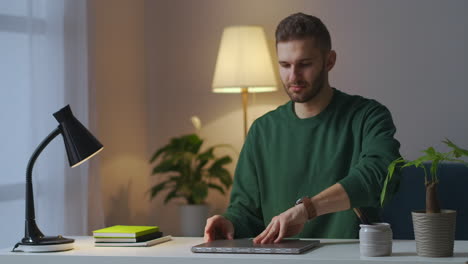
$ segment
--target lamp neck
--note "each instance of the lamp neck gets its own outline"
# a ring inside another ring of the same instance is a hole
[[[43,236],[41,232],[36,225],[35,220],[35,214],[34,201],[32,179],[32,172],[35,162],[40,154],[51,141],[57,136],[61,133],[60,127],[58,127],[52,131],[38,146],[35,150],[30,159],[27,166],[26,177],[26,216],[25,237],[36,236]]]
[[[244,141],[246,140],[247,132],[247,116],[248,98],[248,89],[249,88],[245,87],[241,89],[242,100],[243,110],[244,134]]]

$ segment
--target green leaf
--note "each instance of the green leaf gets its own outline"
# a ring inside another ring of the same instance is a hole
[[[182,177],[179,175],[173,175],[175,176],[171,176],[169,177],[169,181],[176,183],[175,184],[175,188],[179,188],[180,184],[181,180],[182,182]]]
[[[198,182],[193,186],[192,193],[192,198],[195,204],[202,204],[206,198],[208,194],[208,185],[204,182]]]
[[[174,140],[175,149],[177,149],[180,151],[189,152],[194,154],[198,153],[200,148],[203,143],[203,139],[202,141],[196,134],[189,134],[191,135],[186,135],[179,138],[172,139]]]
[[[164,160],[166,161],[162,161],[160,164],[153,168],[152,172],[153,176],[154,174],[163,173],[174,171],[176,171],[180,172],[180,167],[175,164],[174,163],[172,160]]]
[[[392,179],[396,169],[399,164],[407,162],[401,156],[390,163],[387,170],[387,175],[385,179],[383,187],[381,193],[380,200],[381,206],[383,206],[387,198],[387,192],[388,186]]]
[[[201,153],[199,154],[197,158],[197,160],[202,161],[208,161],[215,158],[215,157],[213,153],[214,149],[214,147],[212,147]]]
[[[150,189],[150,198],[153,199],[158,193],[166,188],[166,184],[170,182],[170,180],[166,180],[154,186]]]
[[[166,145],[156,151],[153,155],[150,160],[150,163],[154,162],[161,154],[169,150],[171,146],[170,145]]]
[[[198,155],[197,159],[198,163],[195,170],[199,172],[200,172],[200,178],[201,176],[201,172],[202,168],[211,160],[216,158],[215,157],[213,153],[214,147],[212,147],[210,148],[204,152]]]
[[[228,170],[225,169],[221,167],[211,167],[209,170],[209,177],[219,179],[223,185],[227,188],[229,188],[232,184],[232,179],[231,175]]]
[[[216,160],[212,166],[213,167],[221,167],[232,162],[232,158],[231,157],[226,155],[227,156],[224,156]]]
[[[380,199],[380,203],[383,208],[383,206],[387,197],[387,191],[389,178],[387,177],[386,176],[384,183],[381,193]]]
[[[453,142],[446,138],[444,141],[441,141],[453,149],[454,156],[457,158],[461,157],[462,156],[468,156],[468,150],[460,148],[461,147],[456,146]]]
[[[461,163],[467,166],[468,166],[468,162],[465,162],[464,160],[452,158],[447,158],[444,160],[451,162],[457,163]]]
[[[423,151],[423,152],[427,153],[428,156],[435,156],[436,151],[435,150],[433,147],[429,147],[429,148]]]
[[[209,188],[212,188],[217,190],[222,194],[224,195],[225,193],[224,189],[220,186],[216,184],[210,183],[207,184]]]
[[[164,201],[164,204],[166,204],[172,199],[176,198],[181,197],[181,196],[177,194],[177,190],[172,190],[174,191],[169,192]]]

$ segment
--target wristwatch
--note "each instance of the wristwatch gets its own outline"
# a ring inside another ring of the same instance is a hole
[[[301,204],[305,204],[304,205],[308,214],[308,220],[309,220],[316,217],[316,211],[314,206],[310,200],[310,198],[306,196],[303,197],[298,199],[295,204],[297,205]]]

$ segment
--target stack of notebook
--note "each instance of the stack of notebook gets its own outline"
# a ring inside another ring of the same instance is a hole
[[[149,246],[171,240],[171,236],[163,236],[163,233],[161,233],[158,226],[134,226],[117,225],[93,231],[93,235],[95,239],[95,246],[99,246],[103,247],[108,246]]]

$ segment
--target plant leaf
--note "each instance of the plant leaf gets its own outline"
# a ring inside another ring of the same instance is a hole
[[[174,191],[169,192],[164,201],[164,204],[167,204],[170,200],[174,198],[181,197],[181,196],[177,194],[177,190],[172,190]]]
[[[213,153],[214,149],[214,147],[212,147],[210,148],[204,152],[198,155],[197,160],[199,162],[196,168],[196,170],[200,172],[200,178],[201,176],[201,169],[211,160],[215,159],[215,157]]]
[[[175,147],[178,151],[185,152],[189,152],[194,154],[198,153],[200,148],[204,141],[200,139],[197,134],[188,134],[190,135],[181,136],[183,137],[173,139],[174,141]]]
[[[214,153],[213,155],[214,147],[210,147],[210,148],[203,152],[198,155],[197,160],[202,161],[207,161],[215,158]]]
[[[160,164],[153,168],[152,172],[153,176],[154,174],[170,172],[174,171],[179,172],[180,172],[180,167],[175,164],[174,163],[172,160],[165,160],[160,163]]]
[[[156,151],[153,155],[150,160],[150,163],[154,162],[161,154],[165,152],[169,149],[170,149],[171,146],[169,145],[170,144],[166,145]]]
[[[208,185],[204,182],[198,182],[193,186],[192,193],[192,198],[195,204],[201,204],[206,198],[208,194]]]
[[[216,160],[212,166],[213,167],[221,167],[232,162],[232,158],[231,157],[226,155],[227,156],[224,156]]]
[[[232,184],[232,179],[231,175],[227,169],[220,167],[211,167],[209,170],[209,177],[219,179],[222,184],[227,188],[229,188]]]
[[[208,183],[207,186],[210,188],[216,189],[217,190],[222,194],[224,195],[225,193],[224,189],[220,186],[212,183]]]
[[[435,150],[433,147],[429,147],[429,148],[423,151],[424,152],[429,156],[435,156],[436,151]]]
[[[150,189],[150,199],[153,199],[158,193],[166,188],[166,184],[170,182],[170,180],[166,180],[154,186]]]
[[[461,157],[462,156],[468,156],[468,150],[464,149],[461,148],[454,144],[453,142],[446,138],[444,141],[441,141],[453,149],[454,156],[457,158]]]
[[[399,157],[390,163],[387,170],[387,175],[384,182],[381,193],[380,200],[381,205],[382,207],[385,203],[387,198],[387,192],[388,186],[390,183],[395,172],[397,165],[401,164],[406,162],[403,157]]]

